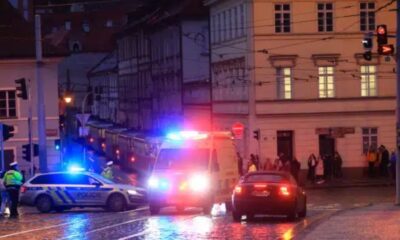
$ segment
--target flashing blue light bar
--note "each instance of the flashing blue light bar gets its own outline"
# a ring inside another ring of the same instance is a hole
[[[72,173],[77,172],[81,172],[85,171],[85,169],[79,166],[73,165],[69,167],[68,170],[70,172],[74,172]]]
[[[204,139],[208,137],[208,134],[206,133],[202,133],[195,131],[181,131],[177,132],[174,132],[167,134],[167,138],[173,140],[195,140]]]

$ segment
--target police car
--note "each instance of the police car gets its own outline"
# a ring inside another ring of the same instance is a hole
[[[132,208],[145,203],[145,190],[134,186],[122,184],[117,184],[97,174],[88,172],[55,172],[51,173],[38,174],[22,185],[20,192],[20,203],[23,205],[36,206],[39,211],[45,213],[49,212],[53,210],[60,212],[75,207],[102,207],[112,211],[122,211],[128,208]]]

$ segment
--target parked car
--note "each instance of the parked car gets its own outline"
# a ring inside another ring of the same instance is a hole
[[[246,215],[248,219],[252,219],[256,214],[277,215],[286,215],[289,220],[293,220],[297,217],[304,218],[307,212],[306,201],[306,193],[297,183],[293,177],[288,172],[268,171],[258,171],[249,173],[241,178],[235,188],[232,195],[232,214],[234,221],[241,221],[242,215]]]

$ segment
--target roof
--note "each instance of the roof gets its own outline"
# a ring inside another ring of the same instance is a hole
[[[0,58],[30,58],[35,57],[35,42],[34,23],[25,21],[18,11],[6,0],[0,0]],[[66,54],[63,50],[50,44],[48,41],[44,40],[42,45],[43,49],[43,56],[47,57],[54,56],[62,56]]]
[[[93,77],[97,75],[103,75],[101,74],[117,71],[118,66],[117,55],[116,51],[114,50],[106,56],[95,66],[87,73],[88,77]]]

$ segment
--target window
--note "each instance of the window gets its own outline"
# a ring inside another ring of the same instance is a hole
[[[82,23],[82,27],[83,31],[87,33],[90,32],[90,27],[89,22],[85,21]]]
[[[216,36],[216,42],[220,42],[222,38],[221,36],[222,34],[222,13],[218,13],[217,23]]]
[[[67,30],[71,30],[71,21],[66,21],[65,24],[65,29]]]
[[[0,118],[12,118],[17,116],[16,113],[16,94],[15,90],[0,90]]]
[[[376,72],[376,66],[372,65],[364,65],[366,66],[361,66],[361,96],[365,97],[372,96],[377,96],[377,91]]]
[[[222,28],[221,33],[222,31],[222,37],[221,41],[223,41],[227,40],[226,34],[227,32],[227,19],[226,15],[227,15],[225,11],[223,11],[222,14]]]
[[[238,21],[238,12],[237,7],[234,7],[234,18],[233,22],[234,21],[233,29],[234,33],[233,31],[233,37],[235,38],[239,36]]]
[[[363,31],[374,31],[375,29],[375,3],[373,2],[361,2],[360,5],[360,30]]]
[[[378,133],[378,129],[376,128],[362,128],[362,136],[363,152],[365,155],[368,151],[369,147],[371,147],[376,150],[377,150],[377,144],[378,140],[377,137]]]
[[[239,36],[244,36],[245,34],[245,11],[244,4],[242,4],[238,7],[240,7],[240,23]]]
[[[290,4],[275,4],[275,32],[277,33],[286,32],[290,32],[291,30],[290,21],[291,23],[290,14]]]
[[[319,97],[322,98],[329,98],[334,97],[334,67],[329,66],[331,67],[320,67],[318,68],[319,74],[319,78],[318,76],[319,82]]]
[[[213,43],[217,42],[216,36],[217,28],[217,15],[214,15],[212,18],[212,25],[211,38],[211,42]]]
[[[291,72],[291,68],[286,67],[284,68],[277,68],[277,84],[278,98],[281,99],[291,99],[292,97],[292,85]]]
[[[317,7],[318,9],[318,31],[321,32],[332,32],[333,30],[333,4],[331,3],[318,3]]]
[[[113,20],[110,20],[110,19],[106,21],[106,27],[110,28],[113,27]]]

